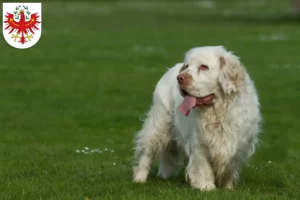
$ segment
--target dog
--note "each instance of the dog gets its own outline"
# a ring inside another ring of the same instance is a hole
[[[146,182],[154,158],[158,157],[160,160],[158,176],[164,179],[169,178],[177,174],[182,154],[186,158],[185,175],[191,187],[206,191],[212,190],[218,187],[234,189],[239,179],[240,168],[254,153],[259,136],[261,120],[260,106],[257,92],[255,86],[246,69],[241,63],[239,58],[222,46],[205,46],[191,49],[185,55],[183,63],[178,63],[164,74],[156,86],[153,96],[153,102],[141,129],[135,136],[135,145],[133,175],[133,182]]]

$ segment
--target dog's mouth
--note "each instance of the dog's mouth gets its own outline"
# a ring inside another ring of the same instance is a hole
[[[182,103],[178,108],[181,113],[186,116],[189,115],[190,110],[195,107],[197,106],[202,107],[207,106],[212,104],[215,97],[215,96],[213,93],[203,97],[196,97],[192,95],[191,95],[185,90],[181,88],[180,87],[180,92],[184,99]]]
[[[201,99],[201,97],[198,97],[193,95],[189,93],[184,89],[180,87],[179,89],[181,94],[183,97],[190,96],[195,97],[197,99]]]
[[[208,98],[206,97],[213,97],[211,96],[215,97],[214,93],[207,95],[208,96],[199,97],[192,95],[185,90],[186,89],[180,88],[180,92],[183,97],[190,96],[194,97],[198,100],[204,100]]]
[[[181,88],[179,89],[182,96],[184,97],[189,94],[188,93],[188,91],[187,93],[184,89]]]
[[[185,90],[186,89],[180,88],[180,92],[183,97],[190,96],[195,97],[197,99],[201,99],[201,97],[199,97],[192,95]]]

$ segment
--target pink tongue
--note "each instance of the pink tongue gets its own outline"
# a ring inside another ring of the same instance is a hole
[[[191,109],[196,106],[196,98],[192,96],[186,95],[184,98],[184,99],[182,103],[178,108],[179,112],[185,116],[188,116],[190,111],[190,109]]]

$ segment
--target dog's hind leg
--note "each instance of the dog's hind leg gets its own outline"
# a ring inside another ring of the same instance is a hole
[[[167,179],[173,176],[176,176],[178,172],[179,162],[180,156],[180,152],[175,141],[171,141],[168,146],[162,154],[160,161],[158,176],[164,179]]]
[[[135,141],[135,152],[134,156],[135,164],[133,168],[133,180],[136,182],[145,182],[147,179],[153,160],[155,156],[161,156],[161,154],[167,147],[171,140],[172,135],[171,134],[171,126],[172,118],[171,114],[167,112],[167,111],[163,105],[158,102],[152,106],[149,112],[141,130],[137,135]]]

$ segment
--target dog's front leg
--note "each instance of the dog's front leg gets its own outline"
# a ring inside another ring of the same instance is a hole
[[[215,183],[215,179],[212,167],[207,158],[205,152],[205,150],[200,145],[197,147],[193,147],[192,150],[190,157],[189,155],[189,160],[188,164],[186,168],[186,177],[190,183],[192,187],[205,191],[209,191],[214,189],[216,188]]]

